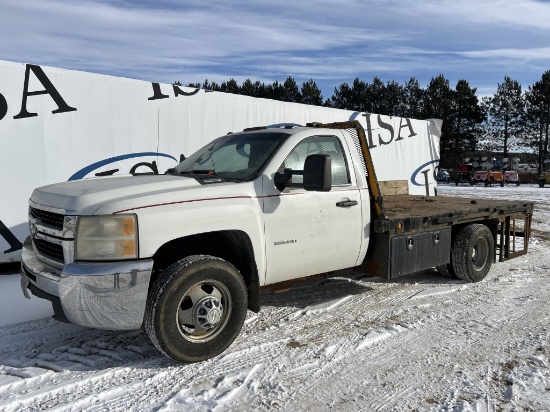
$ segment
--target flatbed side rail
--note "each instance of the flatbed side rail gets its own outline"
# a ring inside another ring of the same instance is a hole
[[[498,232],[498,239],[497,243],[498,251],[498,259],[500,263],[507,260],[527,254],[531,228],[531,213],[527,214],[520,214],[503,216],[499,219]],[[522,225],[517,223],[523,221]]]

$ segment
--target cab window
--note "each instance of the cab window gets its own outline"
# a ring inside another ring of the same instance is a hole
[[[344,155],[340,140],[334,136],[313,136],[302,141],[291,151],[281,166],[281,171],[285,168],[290,168],[294,170],[303,170],[306,157],[315,154],[327,154],[331,157],[332,177],[332,186],[346,185],[350,183],[350,179],[346,159]],[[303,176],[293,175],[290,187],[303,187]]]

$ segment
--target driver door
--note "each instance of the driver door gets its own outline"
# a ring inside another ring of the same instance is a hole
[[[307,156],[314,154],[327,154],[331,156],[332,174],[332,188],[330,192],[313,192],[304,190],[302,182],[304,177],[293,175],[291,184],[281,193],[276,189],[272,180],[266,179],[264,185],[263,207],[265,223],[266,251],[267,265],[266,271],[268,284],[354,266],[356,265],[361,245],[362,233],[362,221],[360,192],[354,179],[351,175],[347,160],[349,157],[341,140],[335,136],[311,136],[298,143],[286,158],[281,167],[302,170]]]

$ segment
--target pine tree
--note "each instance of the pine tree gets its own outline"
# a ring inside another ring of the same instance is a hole
[[[405,109],[404,98],[405,96],[404,87],[395,81],[388,81],[385,88],[383,113],[390,116],[394,116],[403,117],[406,110]]]
[[[528,133],[524,143],[534,148],[538,155],[538,173],[544,172],[544,162],[548,157],[549,132],[550,126],[550,69],[542,75],[541,80],[530,86],[525,94],[526,100],[526,126]]]
[[[476,88],[471,88],[466,80],[459,80],[455,88],[454,97],[452,103],[452,109],[449,118],[445,120],[451,123],[453,138],[451,145],[451,150],[452,154],[458,157],[462,157],[467,153],[474,155],[479,141],[482,136],[482,132],[481,125],[485,119],[485,115],[479,103],[479,99],[476,95]]]
[[[454,91],[449,87],[449,81],[441,74],[431,80],[424,94],[424,103],[422,113],[422,117],[426,119],[435,118],[443,120],[442,131],[440,141],[440,154],[442,166],[451,166],[459,160],[455,158],[457,154],[453,152],[453,139],[455,138],[452,125],[449,121],[453,106]]]
[[[496,151],[502,151],[505,157],[507,157],[510,149],[517,147],[522,139],[522,133],[524,129],[524,119],[525,102],[522,90],[521,85],[516,81],[505,75],[503,84],[498,84],[497,91],[492,97],[487,97],[483,99],[483,105],[487,112],[488,116],[485,125],[487,135],[485,145],[487,150]]]
[[[232,78],[229,81],[221,83],[220,90],[222,92],[234,94],[240,94],[240,88],[236,80]]]
[[[265,97],[271,99],[280,101],[284,101],[285,93],[284,85],[280,83],[276,80],[271,85],[267,85],[266,88],[266,93]]]
[[[313,79],[311,79],[302,84],[301,92],[302,98],[302,103],[312,105],[323,106],[323,97],[320,90]]]
[[[333,95],[330,99],[329,107],[337,108],[342,109],[353,110],[354,99],[353,98],[353,92],[347,83],[341,83],[336,89],[335,87]]]
[[[404,111],[402,117],[418,119],[422,117],[423,113],[424,97],[425,91],[421,88],[417,78],[411,77],[404,87],[403,93],[404,105]]]
[[[365,111],[370,113],[383,114],[387,114],[387,110],[385,101],[384,101],[386,93],[386,87],[382,81],[377,77],[375,77],[370,85],[367,86],[365,108],[360,111]]]
[[[220,91],[220,86],[216,83],[214,82],[210,83],[207,79],[203,82],[202,87],[202,89],[212,91]]]
[[[369,93],[368,88],[368,84],[356,77],[353,82],[351,92],[351,99],[349,109],[355,111],[364,112],[368,111],[368,99]]]
[[[283,85],[284,92],[283,95],[283,101],[300,103],[302,101],[302,97],[300,93],[296,82],[293,78],[289,76],[285,81]]]
[[[241,94],[248,96],[255,97],[256,95],[256,90],[255,86],[249,78],[247,78],[242,84],[240,88]]]

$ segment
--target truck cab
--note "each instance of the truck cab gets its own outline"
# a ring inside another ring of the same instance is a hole
[[[88,327],[112,329],[134,329],[145,326],[149,312],[150,329],[155,329],[154,308],[159,303],[150,297],[162,294],[154,288],[167,284],[167,275],[184,260],[191,266],[220,266],[221,280],[206,285],[201,279],[189,288],[190,312],[178,309],[187,326],[178,326],[178,332],[188,342],[194,342],[214,327],[203,326],[229,322],[230,317],[243,317],[246,309],[259,310],[259,286],[359,265],[365,256],[369,238],[370,205],[366,179],[361,159],[352,139],[344,130],[315,128],[259,128],[220,137],[162,175],[107,177],[55,184],[36,189],[29,200],[29,222],[32,236],[25,242],[22,258],[22,289],[52,301],[57,318]],[[187,352],[185,359],[191,361],[198,357]],[[198,307],[208,314],[205,318],[198,315]],[[233,301],[228,315],[228,298]]]

